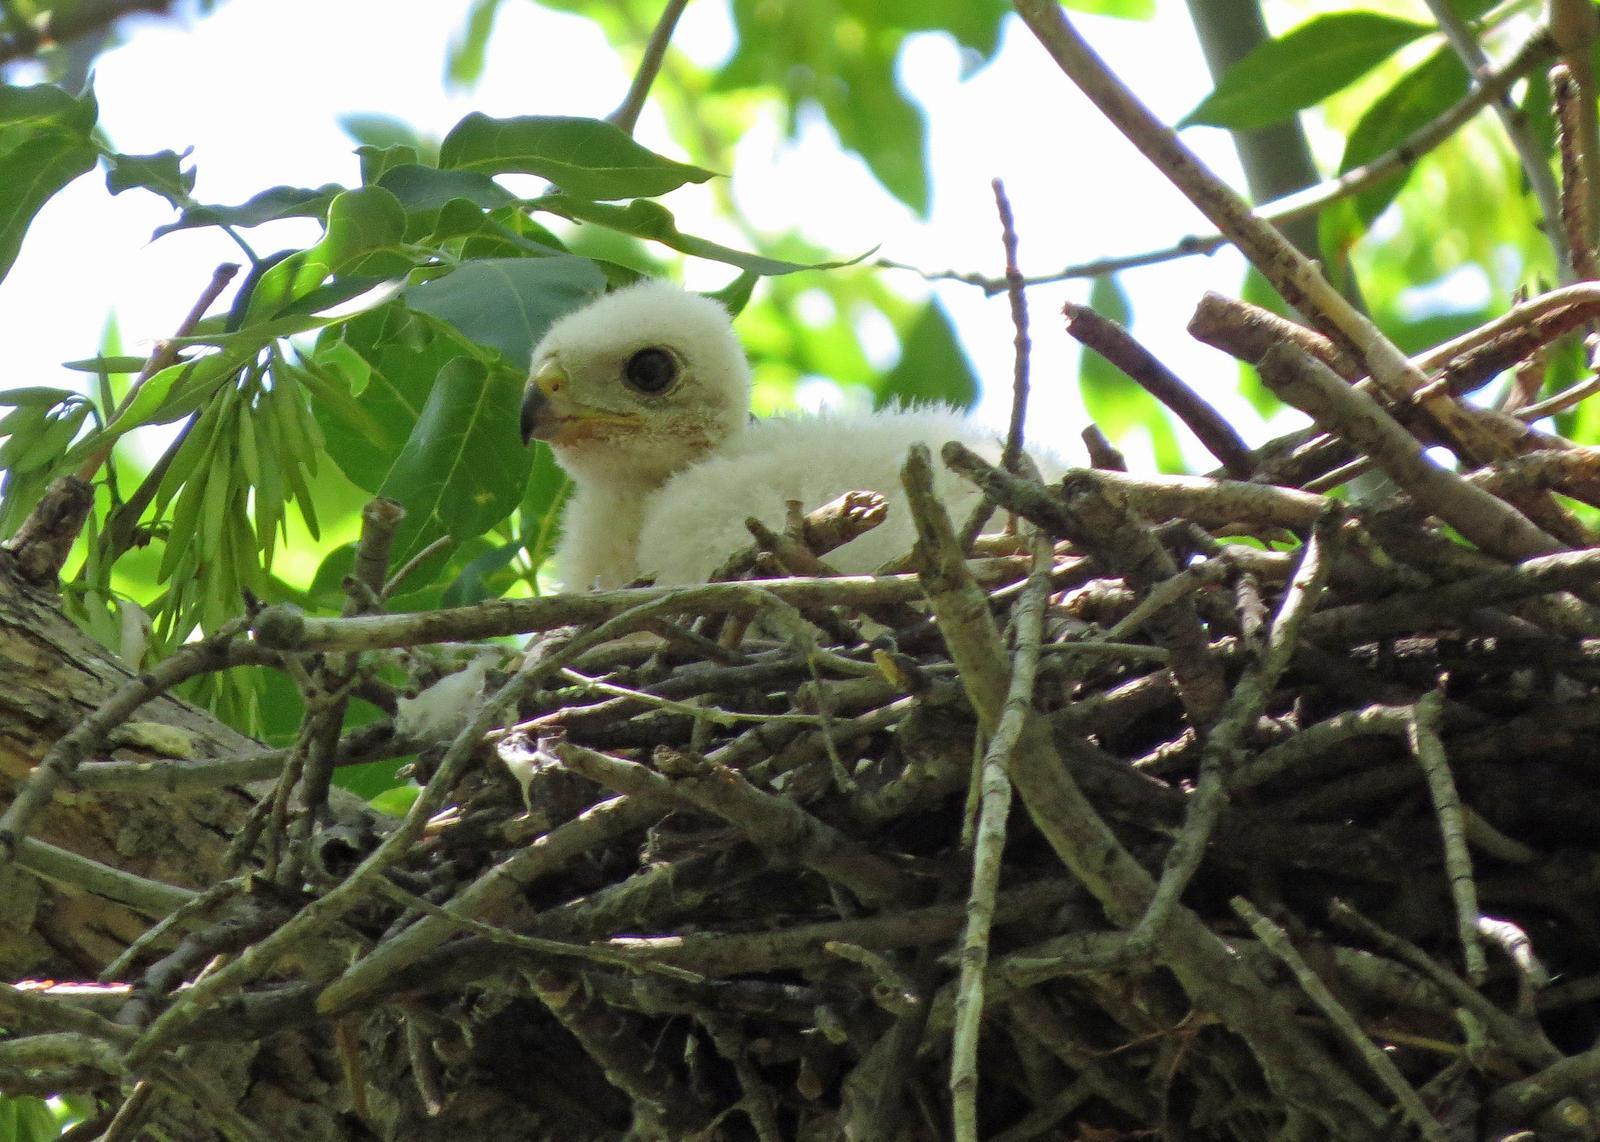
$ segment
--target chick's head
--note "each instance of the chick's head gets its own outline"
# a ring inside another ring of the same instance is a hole
[[[656,484],[700,459],[746,426],[751,387],[747,362],[725,311],[716,302],[663,281],[642,281],[603,296],[554,323],[535,350],[521,414],[522,438],[548,440],[562,466],[580,482],[588,478]]]

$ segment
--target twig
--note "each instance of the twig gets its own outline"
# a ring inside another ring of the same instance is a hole
[[[1551,982],[1550,973],[1534,953],[1531,939],[1521,927],[1509,920],[1480,916],[1477,925],[1479,935],[1499,946],[1516,969],[1519,987],[1518,1012],[1525,1018],[1536,1018],[1535,993],[1549,986]]]
[[[486,602],[478,605],[404,614],[337,619],[309,617],[290,605],[263,608],[252,625],[256,640],[264,646],[293,651],[373,649],[410,646],[434,642],[468,641],[551,630],[564,626],[610,620],[626,612],[651,607],[651,613],[749,611],[761,609],[773,598],[803,609],[827,605],[862,606],[913,601],[921,591],[914,575],[768,579],[758,583],[722,583],[696,587],[653,587]]]
[[[1317,639],[1330,641],[1355,640],[1428,629],[1442,621],[1450,621],[1477,608],[1591,586],[1600,567],[1600,548],[1552,553],[1421,591],[1396,594],[1373,603],[1332,606],[1311,617],[1308,634]],[[1600,635],[1595,616],[1589,610],[1568,610],[1560,615],[1563,630],[1586,637]],[[1545,621],[1553,621],[1557,616],[1548,614]]]
[[[1374,400],[1346,384],[1323,365],[1291,344],[1281,344],[1264,355],[1258,366],[1263,380],[1280,398],[1311,415],[1319,424],[1361,448],[1384,472],[1429,511],[1444,519],[1484,550],[1507,557],[1522,557],[1556,550],[1561,545],[1509,505],[1429,460],[1417,438],[1394,421]]]
[[[1006,471],[1017,473],[1019,460],[1024,446],[1024,426],[1029,394],[1030,345],[1024,280],[1018,265],[1018,242],[1011,206],[1002,181],[997,177],[991,184],[1002,229],[1005,266],[1005,279],[1014,331],[1013,394],[1008,430],[1001,462]]]
[[[1581,0],[1551,0],[1549,7],[1550,36],[1558,48],[1576,87],[1576,114],[1573,124],[1573,132],[1578,143],[1582,181],[1587,197],[1585,213],[1590,227],[1580,241],[1591,254],[1600,232],[1600,112],[1596,106],[1597,88],[1591,53],[1600,32],[1600,20],[1592,5]]]
[[[1393,1096],[1402,1112],[1429,1142],[1445,1142],[1447,1135],[1442,1125],[1426,1108],[1415,1090],[1387,1055],[1373,1044],[1355,1018],[1293,945],[1282,928],[1265,917],[1242,896],[1232,898],[1231,905],[1265,947],[1286,966],[1304,991],[1360,1056],[1372,1072]]]
[[[1338,757],[1336,746],[1363,736],[1403,736],[1410,722],[1411,710],[1409,706],[1371,706],[1338,714],[1308,726],[1290,738],[1264,750],[1229,774],[1227,780],[1230,789],[1244,789],[1262,784],[1288,771]]]
[[[120,903],[152,916],[163,916],[186,903],[196,895],[191,890],[136,875],[30,837],[22,837],[13,858],[18,866],[47,879],[71,885],[97,896]]]
[[[1329,338],[1296,322],[1261,307],[1208,290],[1202,297],[1186,327],[1192,337],[1253,365],[1273,346],[1286,341],[1292,342],[1353,384],[1366,374],[1361,362]]]
[[[660,1065],[650,1040],[634,1026],[634,1020],[614,1010],[582,986],[581,978],[557,970],[543,969],[528,974],[535,995],[598,1066],[606,1081],[625,1094],[633,1105],[634,1119],[632,1132],[641,1137],[671,1138],[699,1135],[712,1115],[700,1091],[685,1084],[674,1069]]]
[[[959,947],[960,978],[951,1048],[950,1081],[956,1137],[961,1142],[977,1142],[978,1042],[984,1007],[984,982],[1012,790],[1006,769],[1027,717],[1033,710],[1033,693],[1042,637],[1045,604],[1051,590],[1051,545],[1038,533],[1033,540],[1034,569],[1012,615],[1016,633],[1011,677],[1000,718],[981,764],[978,824],[973,849],[973,872],[967,907],[967,922]]]
[[[1524,1064],[1541,1068],[1549,1066],[1561,1057],[1536,1022],[1520,1023],[1495,1006],[1481,994],[1412,943],[1380,927],[1344,901],[1335,899],[1329,909],[1330,919],[1377,945],[1379,949],[1409,965],[1444,990],[1453,1003],[1465,1009],[1486,1027],[1502,1047]]]
[[[1558,63],[1550,69],[1549,77],[1556,110],[1558,152],[1561,165],[1560,220],[1569,254],[1571,268],[1577,278],[1592,280],[1600,277],[1600,267],[1592,243],[1591,196],[1588,184],[1589,169],[1593,164],[1583,132],[1584,110],[1581,106],[1582,96],[1570,67],[1565,63]]]
[[[556,756],[570,769],[628,796],[671,806],[692,807],[724,819],[745,833],[758,847],[783,854],[848,889],[866,903],[880,905],[907,898],[912,884],[900,870],[817,818],[794,802],[759,790],[733,770],[673,751],[670,755],[657,754],[657,768],[670,770],[670,777],[636,763],[568,743],[555,746]]]
[[[628,134],[632,134],[645,103],[650,89],[659,73],[677,23],[687,5],[689,0],[666,0],[663,10],[646,44],[638,67],[622,103],[606,119]]]
[[[1013,0],[1016,10],[1062,69],[1114,125],[1238,247],[1289,304],[1307,316],[1313,325],[1346,344],[1362,359],[1375,382],[1390,400],[1403,403],[1427,386],[1424,374],[1362,313],[1327,282],[1317,266],[1292,246],[1272,225],[1258,217],[1234,191],[1211,171],[1111,73],[1073,28],[1058,5],[1042,0]],[[1420,397],[1421,409],[1435,424],[1440,440],[1476,464],[1487,463],[1501,452],[1501,443],[1445,393]]]
[[[1288,666],[1304,622],[1318,604],[1330,573],[1334,552],[1328,549],[1342,521],[1342,511],[1331,505],[1303,547],[1295,575],[1283,593],[1261,657],[1244,671],[1205,740],[1196,786],[1189,798],[1182,827],[1168,852],[1151,903],[1130,937],[1136,948],[1151,945],[1161,938],[1182,894],[1199,867],[1225,801],[1228,775],[1238,766],[1247,735],[1255,727],[1280,676]]]
[[[332,925],[372,891],[371,883],[409,850],[454,787],[488,729],[505,721],[507,712],[552,671],[563,665],[565,655],[590,644],[575,640],[544,655],[528,653],[522,667],[493,696],[482,702],[445,752],[436,769],[399,824],[347,878],[225,966],[198,981],[159,1016],[130,1051],[130,1063],[148,1059],[192,1023],[214,1002],[233,988],[240,987],[270,968],[284,953]]]
[[[1491,103],[1520,159],[1522,168],[1541,210],[1549,237],[1564,275],[1568,273],[1572,256],[1560,225],[1561,209],[1560,196],[1551,171],[1546,153],[1530,130],[1524,116],[1511,104],[1507,95],[1502,93]],[[1447,0],[1426,0],[1427,6],[1450,45],[1472,76],[1482,84],[1496,71],[1474,34]]]
[[[285,799],[298,778],[301,817],[295,821],[290,838],[295,845],[281,869],[274,870],[275,860],[267,862],[269,875],[277,870],[281,884],[290,888],[301,879],[299,858],[325,812],[351,685],[360,663],[355,654],[326,655],[313,672],[304,694],[306,709],[292,755],[279,782],[277,802]],[[374,610],[384,586],[395,532],[407,513],[396,501],[378,497],[365,504],[361,512],[361,527],[341,615],[348,617]]]
[[[1248,446],[1223,417],[1118,324],[1100,315],[1091,308],[1068,301],[1063,307],[1067,332],[1086,346],[1103,357],[1174,413],[1221,463],[1229,476],[1243,481],[1254,473],[1255,460]]]
[[[939,943],[959,934],[964,924],[964,904],[951,901],[859,918],[794,925],[778,932],[693,932],[653,937],[615,936],[606,945],[633,957],[668,963],[710,976],[766,971],[825,967],[830,958],[824,947],[831,943],[870,948],[911,947]],[[1058,905],[1072,895],[1064,880],[1046,880],[997,894],[994,919],[997,924],[1020,922],[1038,910]],[[1106,966],[1102,957],[1095,970]]]
[[[1083,441],[1092,467],[1103,470],[1127,472],[1127,462],[1124,456],[1111,442],[1097,425],[1091,422],[1080,434]]]
[[[216,268],[211,279],[194,304],[182,320],[171,338],[158,342],[140,372],[115,410],[108,410],[107,423],[113,421],[129,406],[143,386],[152,376],[176,362],[180,339],[192,334],[205,314],[241,268],[237,264],[223,263]],[[86,458],[77,473],[81,480],[90,481],[109,457],[116,443],[115,438],[107,440]],[[164,11],[171,0],[147,0],[144,4],[128,5],[129,10],[147,10]],[[4,62],[4,45],[0,42],[0,62]]]
[[[1256,214],[1275,225],[1315,216],[1331,203],[1356,195],[1393,177],[1445,142],[1491,101],[1499,98],[1553,55],[1556,48],[1549,35],[1540,28],[1494,74],[1482,76],[1463,99],[1380,156],[1333,179],[1261,205]],[[1071,265],[1051,273],[1024,278],[1025,284],[1031,286],[1076,279],[1094,278],[1186,257],[1209,254],[1229,243],[1229,238],[1219,233],[1186,236],[1170,246],[1148,251],[1106,257]],[[931,271],[882,258],[876,263],[882,267],[912,271],[931,281],[948,280],[981,288],[990,295],[1005,290],[1005,281],[974,272],[953,270]]]
[[[453,546],[455,540],[449,536],[442,536],[425,546],[403,564],[382,584],[378,594],[380,600],[386,601],[393,596],[416,571],[422,565],[435,556]]]
[[[1281,1016],[1260,992],[1260,987],[1210,929],[1180,904],[1171,917],[1169,937],[1155,950],[1196,1004],[1215,1012],[1249,1044],[1272,1089],[1289,1104],[1341,1134],[1355,1136],[1380,1128],[1386,1116],[1327,1056],[1321,1047]],[[1027,718],[1007,770],[1034,823],[1056,854],[1119,924],[1132,925],[1143,912],[1155,890],[1151,877],[1115,837],[1073,778],[1054,742],[1070,735],[1052,736],[1041,718]],[[946,513],[932,492],[931,464],[926,448],[914,445],[901,472],[925,561],[921,576],[965,688],[984,727],[993,733],[1003,711],[1009,673],[998,633],[983,596],[967,572]]]
[[[1479,928],[1481,913],[1461,816],[1461,802],[1438,729],[1444,702],[1443,690],[1435,688],[1419,698],[1414,708],[1407,736],[1411,752],[1425,775],[1442,837],[1445,868],[1450,884],[1467,976],[1475,984],[1483,983],[1487,970]]]
[[[454,917],[489,918],[521,896],[529,885],[563,867],[566,862],[616,837],[660,819],[657,807],[624,797],[615,797],[596,804],[571,821],[552,829],[494,866],[455,895],[450,906]],[[380,944],[321,991],[316,1002],[320,1013],[339,1016],[360,1006],[400,969],[422,958],[458,930],[452,922],[428,915]]]
[[[992,499],[1031,520],[1051,535],[1068,539],[1125,578],[1131,588],[1144,595],[1178,573],[1173,560],[1107,474],[1084,468],[1068,472],[1053,495],[1036,483],[1012,477],[991,466],[954,440],[943,447],[944,462],[978,485]],[[1145,622],[1153,640],[1173,653],[1169,665],[1178,684],[1180,696],[1195,726],[1208,726],[1225,700],[1226,686],[1219,664],[1212,654],[1192,599],[1181,595]]]
[[[1518,409],[1516,414],[1519,419],[1529,423],[1569,410],[1600,391],[1600,375],[1576,383],[1568,388],[1541,401]]]
[[[66,783],[73,790],[122,791],[142,790],[172,793],[203,788],[245,784],[270,778],[280,773],[291,751],[286,748],[213,758],[148,761],[85,762],[78,766]],[[381,720],[354,729],[339,742],[334,752],[336,764],[342,766],[384,760],[417,752],[429,743],[395,735],[391,721]]]

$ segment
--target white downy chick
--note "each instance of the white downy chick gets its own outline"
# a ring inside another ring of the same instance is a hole
[[[406,738],[447,742],[462,730],[476,712],[482,696],[488,669],[498,656],[492,652],[479,654],[460,670],[444,676],[415,696],[398,698],[395,719],[396,732]]]
[[[731,554],[751,541],[743,520],[752,515],[775,530],[783,527],[790,499],[809,511],[851,490],[879,491],[889,503],[884,523],[825,556],[842,573],[867,573],[909,551],[916,536],[898,474],[910,445],[921,442],[937,453],[943,443],[956,438],[991,462],[998,462],[1003,441],[954,410],[939,407],[749,420],[750,380],[747,362],[726,313],[715,302],[663,281],[643,281],[606,295],[554,323],[536,349],[522,412],[524,440],[546,439],[575,485],[556,558],[559,572],[568,589],[613,588],[645,575],[666,586],[702,582]],[[979,502],[978,490],[935,462],[935,487],[958,522]],[[1035,455],[1047,478],[1063,470],[1054,457]]]

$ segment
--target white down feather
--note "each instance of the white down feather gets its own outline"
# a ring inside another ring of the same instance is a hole
[[[749,421],[749,370],[726,315],[706,299],[666,282],[643,282],[604,296],[553,325],[534,352],[534,372],[557,362],[561,383],[544,396],[529,386],[529,403],[563,432],[543,427],[533,433],[551,441],[558,461],[575,481],[556,555],[558,572],[568,589],[618,587],[643,576],[667,586],[703,582],[729,555],[753,542],[744,521],[751,516],[780,531],[791,499],[808,512],[851,490],[875,491],[885,496],[889,509],[884,523],[824,557],[842,573],[867,573],[909,552],[915,535],[898,472],[912,443],[925,443],[935,454],[935,488],[959,523],[979,501],[977,489],[939,464],[937,453],[946,440],[959,440],[993,463],[1000,457],[1001,437],[954,410],[935,407],[793,416]],[[649,346],[667,347],[683,365],[679,382],[659,395],[640,394],[623,382],[623,364],[631,355]],[[1055,457],[1030,450],[1047,478],[1065,469]]]

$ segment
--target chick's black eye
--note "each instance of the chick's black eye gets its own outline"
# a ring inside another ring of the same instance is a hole
[[[676,379],[678,368],[676,359],[667,350],[657,347],[640,349],[629,358],[624,368],[624,377],[629,386],[643,393],[654,394],[664,392]]]

